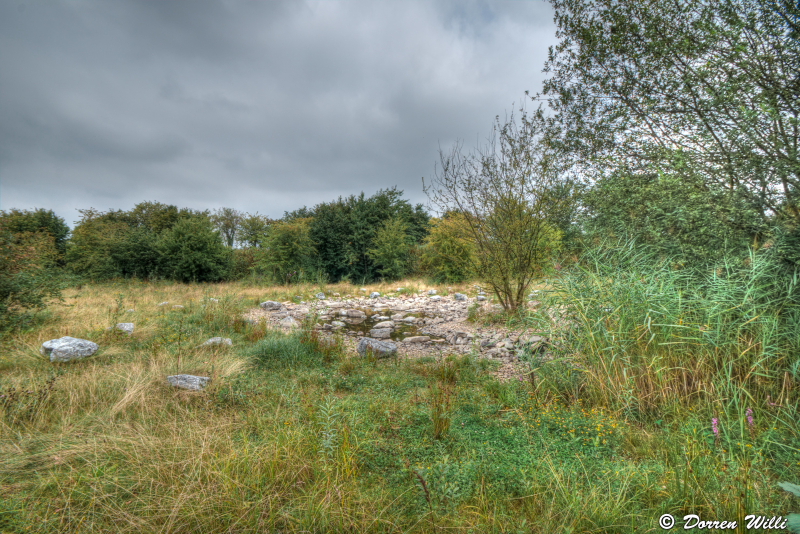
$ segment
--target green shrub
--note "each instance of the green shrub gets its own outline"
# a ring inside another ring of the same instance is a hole
[[[213,282],[223,280],[228,273],[230,264],[230,252],[223,244],[218,233],[212,226],[210,221],[204,217],[195,217],[177,222],[170,230],[164,232],[158,244],[160,255],[160,263],[159,270],[163,276],[183,282]]]

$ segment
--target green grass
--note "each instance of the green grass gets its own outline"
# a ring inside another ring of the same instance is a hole
[[[170,285],[161,287],[97,286],[68,297],[68,308],[54,307],[45,326],[2,339],[0,402],[0,532],[285,532],[466,533],[661,532],[656,520],[663,513],[735,520],[745,513],[785,515],[799,504],[775,483],[799,476],[795,382],[782,390],[768,373],[780,368],[762,365],[763,377],[737,383],[751,398],[730,397],[731,386],[716,385],[741,375],[726,374],[725,357],[682,347],[682,353],[707,359],[692,371],[714,389],[684,398],[670,391],[625,389],[625,385],[675,386],[671,374],[679,351],[631,338],[617,321],[629,321],[635,333],[641,321],[631,316],[608,323],[629,336],[617,342],[607,330],[583,327],[585,335],[571,337],[532,316],[533,326],[547,327],[560,351],[556,362],[538,362],[537,381],[499,382],[492,373],[497,363],[472,356],[399,360],[362,360],[339,345],[304,331],[286,335],[240,321],[240,314],[259,297],[208,286]],[[102,351],[88,360],[55,367],[35,354],[42,340],[65,334],[98,338]],[[163,377],[179,371],[213,376],[212,386],[200,394],[169,389]],[[104,330],[136,294],[136,332],[131,337]],[[232,337],[234,347],[197,348],[211,336]],[[612,339],[625,359],[600,359]],[[182,311],[155,305],[165,299],[186,306]],[[576,296],[561,286],[560,306]],[[624,360],[626,372],[601,374]],[[711,417],[718,417],[719,435],[712,434]],[[753,426],[747,420],[746,407],[753,407]],[[762,357],[746,355],[751,366]]]

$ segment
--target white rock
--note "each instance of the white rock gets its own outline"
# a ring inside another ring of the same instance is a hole
[[[395,325],[393,321],[383,321],[374,325],[373,328],[377,329],[381,329],[386,328],[392,329],[396,326]]]
[[[201,345],[227,345],[231,346],[233,341],[229,338],[217,337],[212,337]]]
[[[300,323],[290,316],[288,316],[279,321],[280,326],[284,328],[288,328],[293,329],[300,327]]]
[[[198,391],[204,389],[210,381],[210,377],[204,377],[184,374],[178,375],[168,376],[167,379],[170,385],[184,389]]]
[[[430,299],[432,301],[439,301],[443,298],[441,296],[435,295],[433,296],[431,296]]]
[[[122,331],[130,335],[134,332],[134,323],[118,323],[115,327],[115,329]]]
[[[61,338],[47,341],[43,343],[40,349],[41,354],[49,356],[51,362],[65,362],[90,356],[96,352],[99,348],[97,344],[87,340],[66,336]]]
[[[437,290],[435,289],[430,289],[427,294],[432,296],[437,294]]]
[[[406,338],[403,341],[406,343],[422,343],[430,341],[430,337],[428,336],[414,336]]]

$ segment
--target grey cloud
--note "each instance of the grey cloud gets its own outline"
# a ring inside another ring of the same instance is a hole
[[[314,1],[151,1],[104,2],[83,0],[28,4],[21,11],[13,1],[0,4],[0,209],[42,207],[55,209],[71,223],[78,208],[128,208],[143,200],[156,200],[201,209],[225,206],[277,216],[286,210],[360,192],[398,186],[414,201],[424,201],[420,177],[432,174],[439,147],[463,138],[468,146],[489,134],[493,118],[520,103],[525,90],[537,91],[548,44],[555,43],[551,8],[542,1]]]

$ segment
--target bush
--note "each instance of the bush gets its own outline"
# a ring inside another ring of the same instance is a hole
[[[373,247],[368,252],[369,257],[376,263],[378,271],[383,278],[390,280],[400,279],[408,273],[411,260],[411,247],[410,238],[407,232],[408,226],[400,219],[393,218],[386,221],[379,229],[373,243]]]
[[[310,228],[311,218],[299,218],[288,221],[283,221],[273,224],[265,241],[265,245],[260,264],[275,282],[288,284],[314,279],[314,247],[310,235]]]
[[[160,253],[160,271],[163,276],[183,282],[215,282],[224,279],[228,273],[230,264],[230,252],[223,244],[218,233],[206,217],[195,217],[179,221],[169,230],[163,233],[158,245]]]
[[[433,220],[431,230],[423,245],[422,255],[423,269],[436,283],[459,283],[474,278],[473,266],[476,261],[475,245],[469,238],[469,230],[464,216],[457,213],[450,213],[441,218]]]
[[[53,237],[47,232],[12,232],[4,225],[4,221],[0,220],[0,329],[10,326],[30,311],[44,308],[48,299],[59,297],[61,286],[55,266],[59,255]]]

